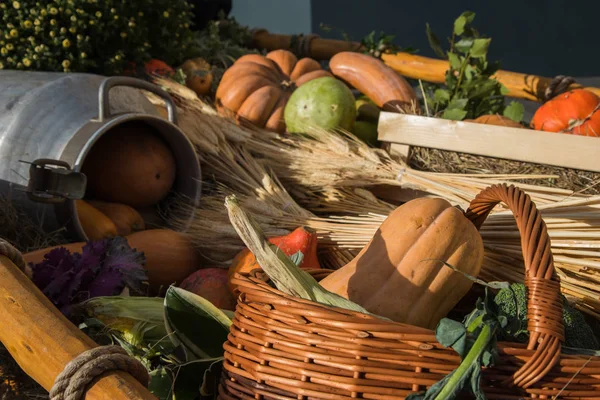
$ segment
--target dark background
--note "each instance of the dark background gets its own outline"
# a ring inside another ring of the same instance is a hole
[[[313,0],[311,4],[312,31],[324,38],[343,38],[339,31],[325,32],[320,29],[320,22],[347,32],[351,40],[358,41],[373,30],[395,35],[394,43],[399,46],[417,48],[419,55],[434,57],[427,40],[425,26],[428,22],[447,50],[447,38],[451,36],[454,20],[464,11],[474,11],[476,15],[473,25],[481,34],[492,38],[488,56],[491,61],[499,60],[502,64],[502,69],[551,77],[562,74],[578,77],[591,76],[600,76],[600,0],[540,0],[466,1],[434,0],[417,1],[383,0]]]

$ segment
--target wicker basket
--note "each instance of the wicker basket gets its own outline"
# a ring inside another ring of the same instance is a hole
[[[404,324],[389,322],[367,315],[324,305],[289,296],[275,289],[258,276],[236,275],[235,282],[240,291],[235,316],[225,349],[224,371],[219,389],[219,399],[227,399],[400,399],[414,392],[425,390],[456,368],[461,358],[452,350],[437,343],[434,331]],[[498,346],[500,359],[497,365],[483,371],[482,385],[488,399],[553,398],[558,395],[562,399],[600,399],[600,357],[566,355],[561,353],[564,332],[559,281],[555,272],[546,226],[528,195],[513,186],[495,185],[481,192],[472,202],[465,215],[479,228],[493,207],[501,201],[509,206],[517,220],[527,272],[529,344],[501,342]]]

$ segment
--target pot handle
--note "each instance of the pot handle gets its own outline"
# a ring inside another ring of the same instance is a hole
[[[148,91],[155,94],[163,99],[167,107],[169,123],[177,124],[176,112],[175,105],[171,97],[166,91],[151,83],[139,79],[120,76],[106,78],[101,84],[99,88],[99,113],[98,117],[100,122],[102,122],[110,116],[109,92],[113,87],[120,86],[127,86]]]

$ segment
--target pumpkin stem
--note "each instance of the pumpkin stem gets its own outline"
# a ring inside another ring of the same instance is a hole
[[[281,85],[280,83],[281,88],[285,91],[292,91],[296,89],[296,83],[290,80],[282,80]]]

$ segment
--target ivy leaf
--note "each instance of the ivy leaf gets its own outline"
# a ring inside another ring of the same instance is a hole
[[[426,32],[427,36],[430,46],[437,55],[442,58],[446,58],[446,55],[442,49],[441,46],[440,42],[436,35],[433,32],[430,27],[428,23],[426,25]]]
[[[506,107],[504,110],[503,114],[504,116],[509,118],[514,121],[519,122],[521,122],[524,116],[524,108],[523,104],[515,101],[511,101]]]
[[[468,11],[466,11],[457,18],[454,23],[454,34],[457,35],[461,35],[463,34],[465,30],[465,26],[471,23],[475,17],[475,13]]]
[[[474,39],[473,42],[470,52],[470,55],[475,58],[485,57],[491,41],[491,39],[483,39],[479,38],[481,39]]]
[[[454,120],[459,121],[464,119],[467,114],[467,112],[468,111],[456,108],[454,109],[447,109],[443,112],[442,117],[443,119]]]

